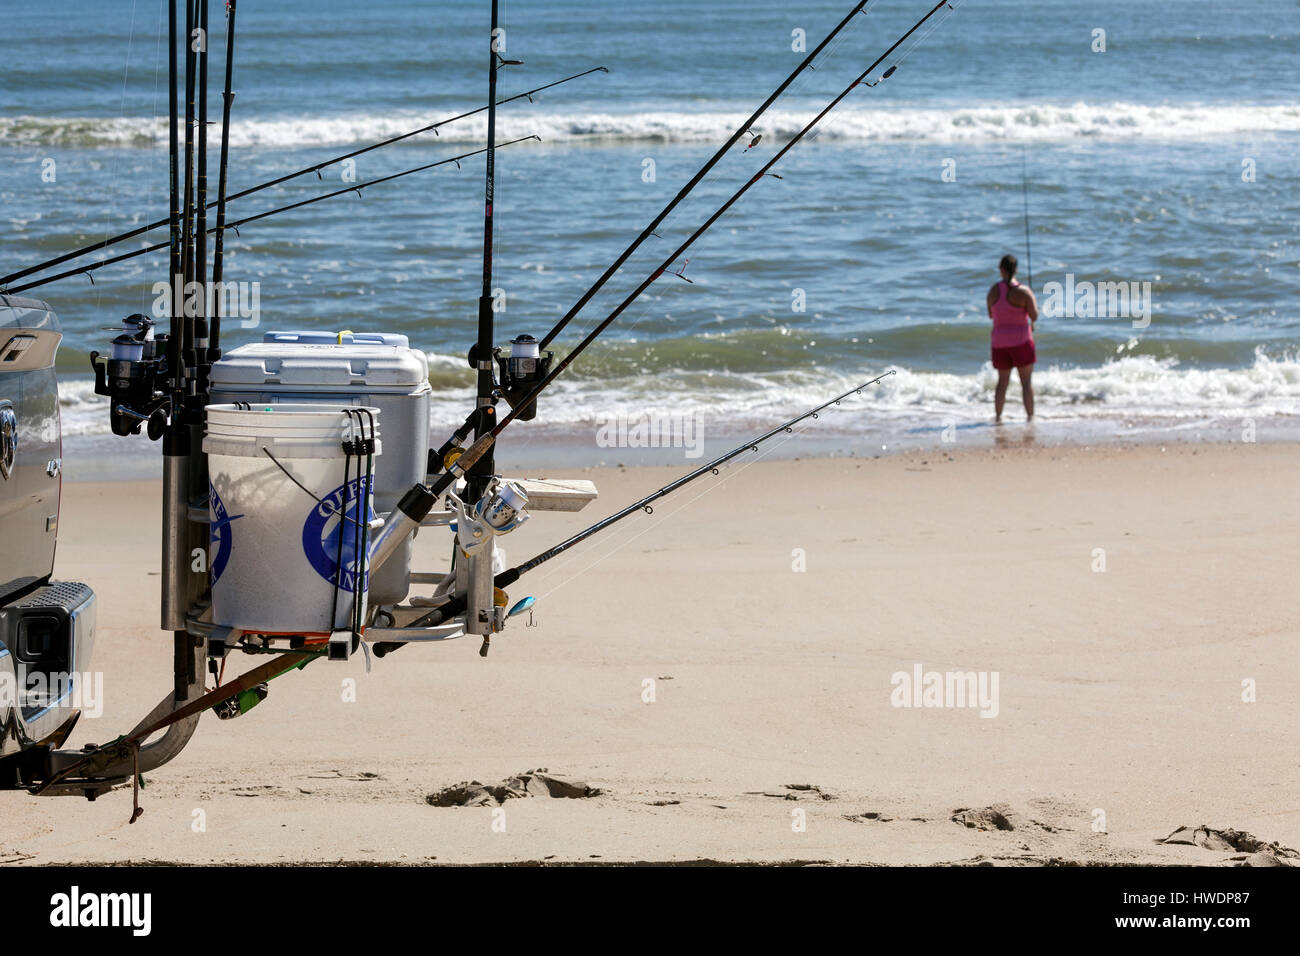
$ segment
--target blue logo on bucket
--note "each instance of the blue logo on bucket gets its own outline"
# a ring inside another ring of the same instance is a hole
[[[370,504],[370,493],[365,477],[351,480],[346,486],[340,486],[324,496],[322,502],[312,508],[303,526],[302,544],[305,557],[318,574],[330,584],[338,583],[340,590],[355,592],[359,569],[358,563],[360,540],[360,528],[356,519],[359,498],[367,503],[364,509],[368,521],[375,516]],[[339,575],[339,559],[340,535],[342,538],[342,573]],[[368,587],[368,570],[362,588]]]
[[[209,490],[210,516],[211,514],[209,561],[212,583],[218,581],[227,565],[232,547],[231,523],[244,515],[228,515],[226,508],[215,488],[210,483]]]

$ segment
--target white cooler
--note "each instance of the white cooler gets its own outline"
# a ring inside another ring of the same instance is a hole
[[[430,439],[430,392],[427,358],[422,351],[410,348],[405,335],[375,333],[306,332],[266,332],[263,342],[244,345],[229,351],[212,367],[210,402],[216,404],[247,402],[256,404],[311,403],[379,408],[383,425],[383,454],[375,461],[374,508],[379,513],[391,511],[411,486],[424,479]],[[370,579],[369,600],[371,605],[397,604],[406,598],[409,588],[411,545],[409,541]]]

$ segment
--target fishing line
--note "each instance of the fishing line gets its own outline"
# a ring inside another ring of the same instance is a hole
[[[427,490],[435,499],[485,455],[489,455],[498,436],[559,377],[585,349],[677,261],[691,245],[720,219],[810,131],[829,114],[932,17],[944,6],[951,7],[948,0],[938,0],[933,7],[835,97],[747,181],[679,246],[612,311],[566,356],[486,434],[476,439]],[[896,65],[882,73],[881,80],[885,79],[897,69]]]
[[[888,78],[929,36],[952,16],[960,0],[950,0],[946,5],[948,10],[917,38],[893,61],[892,65],[884,70],[880,79],[873,83],[863,83],[864,86],[871,87],[878,85],[881,80]],[[809,139],[810,142],[816,141],[823,131],[834,129],[833,122],[822,129],[816,130]]]
[[[196,122],[195,90],[197,83],[198,62],[193,40],[201,0],[184,0],[186,18],[184,46],[185,52],[184,93],[183,182],[181,208],[181,246],[179,279],[184,283],[182,289],[189,289],[194,277],[194,161]],[[178,404],[182,410],[189,410],[196,396],[193,390],[195,357],[194,348],[195,320],[187,307],[181,312],[180,341],[174,346],[177,362],[175,372],[179,393]],[[180,416],[172,415],[172,421],[179,424]],[[171,279],[174,285],[179,277],[173,275]]]
[[[510,424],[520,417],[521,413],[532,407],[538,398],[606,328],[676,262],[691,245],[721,218],[811,130],[828,115],[900,47],[944,6],[951,8],[950,0],[938,0],[934,6],[836,96],[762,167],[757,174],[744,184],[679,246],[571,351],[488,432],[477,437],[472,445],[447,466],[445,471],[428,486],[418,486],[422,491],[422,515],[459,478],[466,475],[484,455],[490,456],[496,440]],[[896,70],[896,65],[885,70],[877,84]]]
[[[160,0],[157,38],[155,56],[155,83],[152,101],[152,114],[153,124],[156,128],[159,115],[157,103],[161,60],[161,42],[166,4],[170,0]],[[140,306],[138,311],[146,312],[152,289],[147,284],[142,284],[140,295]],[[155,156],[151,154],[147,164],[152,178],[156,162]],[[156,150],[157,142],[156,132],[151,138],[151,144]]]
[[[636,237],[545,336],[539,344],[539,349],[545,349],[565,327],[631,257],[641,245],[667,218],[680,202],[685,199],[757,121],[815,60],[841,31],[860,14],[871,0],[860,0],[849,13],[800,63],[795,69],[733,133],[728,139],[690,179],[650,223]]]
[[[639,308],[631,322],[622,323],[621,328],[625,335],[630,335],[638,327],[640,322],[659,310],[658,305],[664,298],[664,294],[656,295],[647,294],[642,302],[638,302]],[[583,318],[577,332],[583,335],[589,334],[592,324],[600,321],[597,313]],[[601,291],[602,296],[616,296],[627,294],[612,287]],[[675,275],[694,285],[694,280],[675,272],[665,272],[664,276]],[[662,316],[668,321],[675,324],[677,320],[665,310]],[[680,220],[681,216],[680,211],[672,217]],[[726,188],[723,183],[715,183],[721,188]],[[663,239],[663,235],[656,233],[657,237]],[[656,344],[652,342],[648,345],[653,348]]]
[[[1030,247],[1030,232],[1028,199],[1026,153],[1025,149],[1022,145],[1021,155],[1022,163],[1022,192],[1024,204],[1024,222],[1027,270],[1027,274],[1030,291],[1033,291],[1032,270],[1032,255]]]
[[[763,450],[756,450],[756,454],[731,472],[731,463],[721,466],[728,468],[729,474],[721,481],[707,483],[701,491],[639,530],[604,553],[594,561],[573,573],[561,583],[537,596],[537,600],[543,600],[614,555],[648,532],[659,527],[666,521],[705,495],[724,485],[726,481],[738,477],[744,470],[767,458],[786,443],[811,428],[811,422],[817,419],[820,413],[814,413],[805,421],[786,429],[787,433]],[[557,568],[541,578],[542,583],[561,569]],[[714,469],[714,477],[720,477],[720,469]],[[651,509],[649,515],[655,514],[657,509]]]
[[[850,39],[852,26],[857,24],[856,19],[849,30],[836,34],[834,40],[808,66],[806,71],[800,72],[797,79],[781,94],[781,98],[790,99],[804,94],[811,85],[819,65],[825,67],[832,64],[841,46]],[[663,232],[674,231],[681,235],[680,224],[688,209],[675,210],[665,221],[668,227],[654,232],[655,238],[665,239]],[[727,158],[744,158],[760,144],[752,140],[750,144],[737,155],[734,147],[729,150]],[[642,312],[627,328],[630,332],[651,309],[648,305]],[[697,194],[690,197],[687,206],[699,206],[704,197]],[[864,3],[861,10],[856,11],[857,16],[866,17],[871,11],[870,3]],[[751,168],[751,173],[744,178],[749,178],[761,163],[760,154],[755,153],[755,164]],[[760,140],[764,135],[755,127],[750,125],[745,134],[757,133]],[[713,183],[724,189],[724,184],[715,179]],[[590,328],[588,323],[583,330]],[[594,315],[590,321],[597,320]],[[702,184],[708,184],[707,178]],[[769,143],[774,137],[769,137]]]
[[[663,299],[663,294],[658,295],[646,295],[645,300],[639,303],[639,309],[631,322],[622,323],[622,329],[625,334],[629,334],[635,330],[641,321],[649,316],[652,311],[657,311],[656,304]],[[594,324],[600,320],[598,314],[591,314],[583,319],[577,332],[585,337],[589,333]],[[601,296],[616,297],[627,294],[612,287],[601,291]],[[665,275],[677,275],[689,283],[694,284],[694,280],[674,272],[665,272]],[[664,318],[669,321],[676,322],[674,318],[665,311]],[[656,233],[657,238],[664,239],[663,235]],[[675,214],[674,218],[681,219],[680,215]]]
[[[819,62],[824,66],[830,63],[841,46],[849,37],[848,32],[838,32],[833,34],[834,39],[825,50],[808,58],[807,64],[809,71],[815,71],[816,67],[812,61],[820,56]],[[894,66],[884,72],[884,77],[888,77],[911,51],[937,28],[940,23],[944,22],[954,9],[951,3],[948,3],[949,11],[917,40],[895,61]],[[649,301],[641,309],[631,323],[624,323],[625,331],[632,332],[646,316],[652,311],[654,301]],[[797,87],[806,87],[811,79],[811,72],[805,73],[801,67],[797,78],[787,86],[782,95],[789,92]],[[864,3],[858,8],[836,29],[839,30],[852,19],[859,15],[866,17],[870,11],[868,3]],[[597,316],[592,315],[581,327],[582,333],[589,333],[592,323],[597,321]],[[564,326],[566,320],[562,319],[542,343],[543,348],[557,331]],[[822,131],[821,129],[814,129],[811,137],[808,137],[809,141],[815,141]],[[775,95],[764,107],[760,108],[760,112],[765,112],[767,107],[776,101]],[[663,235],[656,231],[651,234],[662,239]],[[681,217],[679,213],[672,218],[676,221],[680,221]],[[777,178],[785,178],[773,173],[767,173],[764,175],[771,175]],[[663,275],[673,275],[678,273],[664,271]],[[870,87],[877,85],[880,82],[864,84]],[[750,151],[746,149],[741,155],[746,155]],[[584,304],[580,301],[575,310]],[[746,179],[753,179],[752,175]],[[694,280],[687,279],[688,283]]]
[[[941,25],[954,14],[957,6],[962,0],[950,0],[946,4],[948,11],[937,20],[919,37],[893,62],[893,66],[885,72],[891,72],[899,66],[906,59]]]
[[[754,437],[672,481],[540,554],[496,578],[498,586],[507,586],[528,572],[640,510],[653,515],[652,503],[672,494],[685,485],[710,473],[718,476],[720,468],[728,465],[750,451],[758,452],[761,445],[768,449],[760,458],[781,446],[794,435],[794,428],[819,417],[822,412],[842,405],[852,397],[860,397],[865,390],[896,374],[897,369],[891,368],[883,373],[768,430],[761,435]],[[774,445],[766,445],[779,434],[782,439]]]
[[[284,212],[349,193],[360,193],[366,188],[439,166],[454,163],[459,167],[459,161],[485,151],[477,150],[345,187],[332,192],[312,197],[226,223],[222,228],[233,229],[239,236],[238,227]],[[6,290],[9,295],[66,278],[89,273],[100,268],[164,249],[169,248],[170,242],[161,242],[49,276],[42,277]],[[497,149],[531,139],[541,139],[535,135],[531,135],[497,145]],[[217,231],[217,225],[204,230],[209,234]]]
[[[499,22],[500,36],[506,37],[506,46],[508,51],[509,42],[508,38],[509,30],[506,25],[508,17],[508,4],[505,0],[501,0]],[[500,205],[499,198],[504,177],[497,173],[494,166],[494,175],[492,189],[493,195],[494,219]],[[491,254],[494,267],[499,263],[502,244],[501,230],[494,229],[492,235],[492,247]],[[500,67],[503,54],[497,52]],[[490,288],[489,293],[495,296],[495,290]],[[493,41],[494,50],[496,40],[494,36]],[[495,307],[495,298],[493,303]]]
[[[228,200],[239,199],[314,171],[320,178],[320,170],[353,157],[388,146],[406,139],[438,128],[487,110],[484,106],[360,148],[247,188],[227,196]],[[123,241],[143,235],[153,229],[169,225],[171,219],[162,219],[130,230],[0,277],[0,288],[15,280]],[[599,72],[608,73],[608,68],[599,66],[496,101],[499,106],[524,98],[531,100],[535,94]],[[62,275],[76,274],[76,270]],[[208,207],[216,205],[213,201]],[[25,288],[33,287],[29,283]]]
[[[618,541],[617,535],[608,539],[614,546],[607,549],[595,560],[575,572],[571,572],[567,578],[553,588],[538,595],[537,600],[543,600],[577,578],[585,574],[648,532],[657,528],[669,519],[701,497],[724,484],[726,480],[736,477],[747,468],[756,463],[788,442],[795,434],[791,428],[791,432],[769,447],[768,452],[761,452],[738,467],[732,473],[730,464],[721,467],[728,468],[729,474],[721,481],[707,484],[698,494],[683,501],[678,507],[659,515],[657,519],[628,536],[631,526],[624,532],[624,540]],[[543,583],[564,568],[557,567],[541,577],[539,583]],[[657,509],[650,508],[646,516],[658,514]],[[715,477],[720,477],[720,469],[715,469]],[[802,434],[802,427],[797,434]]]
[[[124,66],[122,92],[120,100],[119,123],[123,123],[125,119],[125,109],[131,52],[133,41],[137,0],[132,0],[132,11],[128,31],[128,43]],[[113,177],[114,184],[109,191],[109,203],[105,210],[104,221],[104,238],[108,238],[111,218],[114,208],[114,202],[119,192],[118,185],[122,181],[121,171],[124,160],[120,158],[117,162],[118,174]],[[104,290],[96,285],[95,309],[98,313],[101,309]]]
[[[653,515],[652,503],[670,495],[686,485],[709,474],[718,475],[721,469],[751,450],[757,453],[760,447],[783,432],[792,436],[795,427],[810,419],[820,418],[820,414],[833,406],[840,406],[853,396],[859,396],[869,387],[896,373],[897,369],[889,369],[883,373],[809,409],[738,445],[579,532],[519,565],[493,575],[493,583],[496,588],[509,587],[527,573],[640,511]],[[433,610],[411,623],[410,627],[422,627],[443,622],[464,613],[468,600],[463,596],[444,601]],[[404,641],[388,642],[381,641],[375,645],[376,655],[381,657],[405,645]],[[486,656],[488,645],[486,636],[479,655]],[[789,439],[783,436],[776,448]]]
[[[225,64],[222,93],[222,113],[216,210],[214,250],[212,268],[212,285],[219,293],[224,283],[226,218],[229,159],[229,138],[231,114],[236,93],[233,88],[234,46],[236,35],[237,0],[226,0],[226,23],[224,56]],[[221,358],[221,316],[223,295],[213,298],[213,314],[211,318],[209,359],[214,362]]]
[[[802,94],[809,85],[817,68],[816,63],[826,66],[832,62],[839,49],[849,38],[849,32],[845,31],[836,34],[833,42],[808,62],[807,72],[801,71],[796,79],[786,87],[780,96],[788,98],[792,95]],[[658,223],[660,224],[649,234],[659,239],[665,239],[664,232],[675,231],[680,234],[681,229],[678,225],[686,214],[684,210],[675,210]],[[631,323],[625,323],[626,332],[632,332],[647,315],[653,310],[653,301],[647,301]],[[581,318],[576,329],[577,334],[585,336],[599,319],[599,315],[594,314]],[[552,339],[566,323],[563,317],[547,338]],[[862,10],[856,10],[854,15],[868,16],[870,10],[867,3],[862,3]],[[615,287],[600,290],[600,295],[616,295],[620,294]],[[746,134],[756,132],[752,116],[746,128]],[[728,158],[736,155],[733,144],[726,149]],[[722,183],[717,182],[716,177],[710,183],[707,178],[700,182],[723,187]],[[690,197],[697,207],[702,198],[698,194]],[[751,147],[748,147],[740,153],[741,158],[748,154]],[[765,113],[767,109],[761,109],[755,116]],[[543,347],[550,342],[544,340],[539,347]],[[581,302],[575,309],[583,307]],[[649,297],[653,300],[662,297]],[[669,224],[665,229],[663,223]],[[775,104],[775,96],[771,102]]]

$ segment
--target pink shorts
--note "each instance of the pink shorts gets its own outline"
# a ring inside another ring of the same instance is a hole
[[[997,370],[1006,370],[1034,364],[1036,360],[1036,350],[1034,341],[1030,340],[1018,346],[1001,348],[993,347],[991,351],[993,367]]]

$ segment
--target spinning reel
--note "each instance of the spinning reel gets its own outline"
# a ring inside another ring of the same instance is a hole
[[[503,356],[500,348],[493,349],[493,354],[499,369],[499,383],[503,396],[512,409],[516,408],[541,381],[545,379],[549,372],[554,353],[549,351],[542,356],[537,340],[531,335],[524,334],[512,339],[510,356]],[[533,420],[537,413],[535,398],[527,407],[519,411],[517,417],[523,421]]]
[[[95,375],[95,393],[110,397],[111,431],[121,436],[138,434],[142,424],[147,423],[147,437],[155,441],[162,437],[170,412],[170,402],[167,394],[158,385],[166,382],[168,372],[166,356],[167,334],[155,335],[153,319],[138,313],[124,318],[122,327],[109,327],[104,330],[122,332],[112,342],[112,351],[107,360],[102,362],[99,351],[91,351],[90,358]]]

